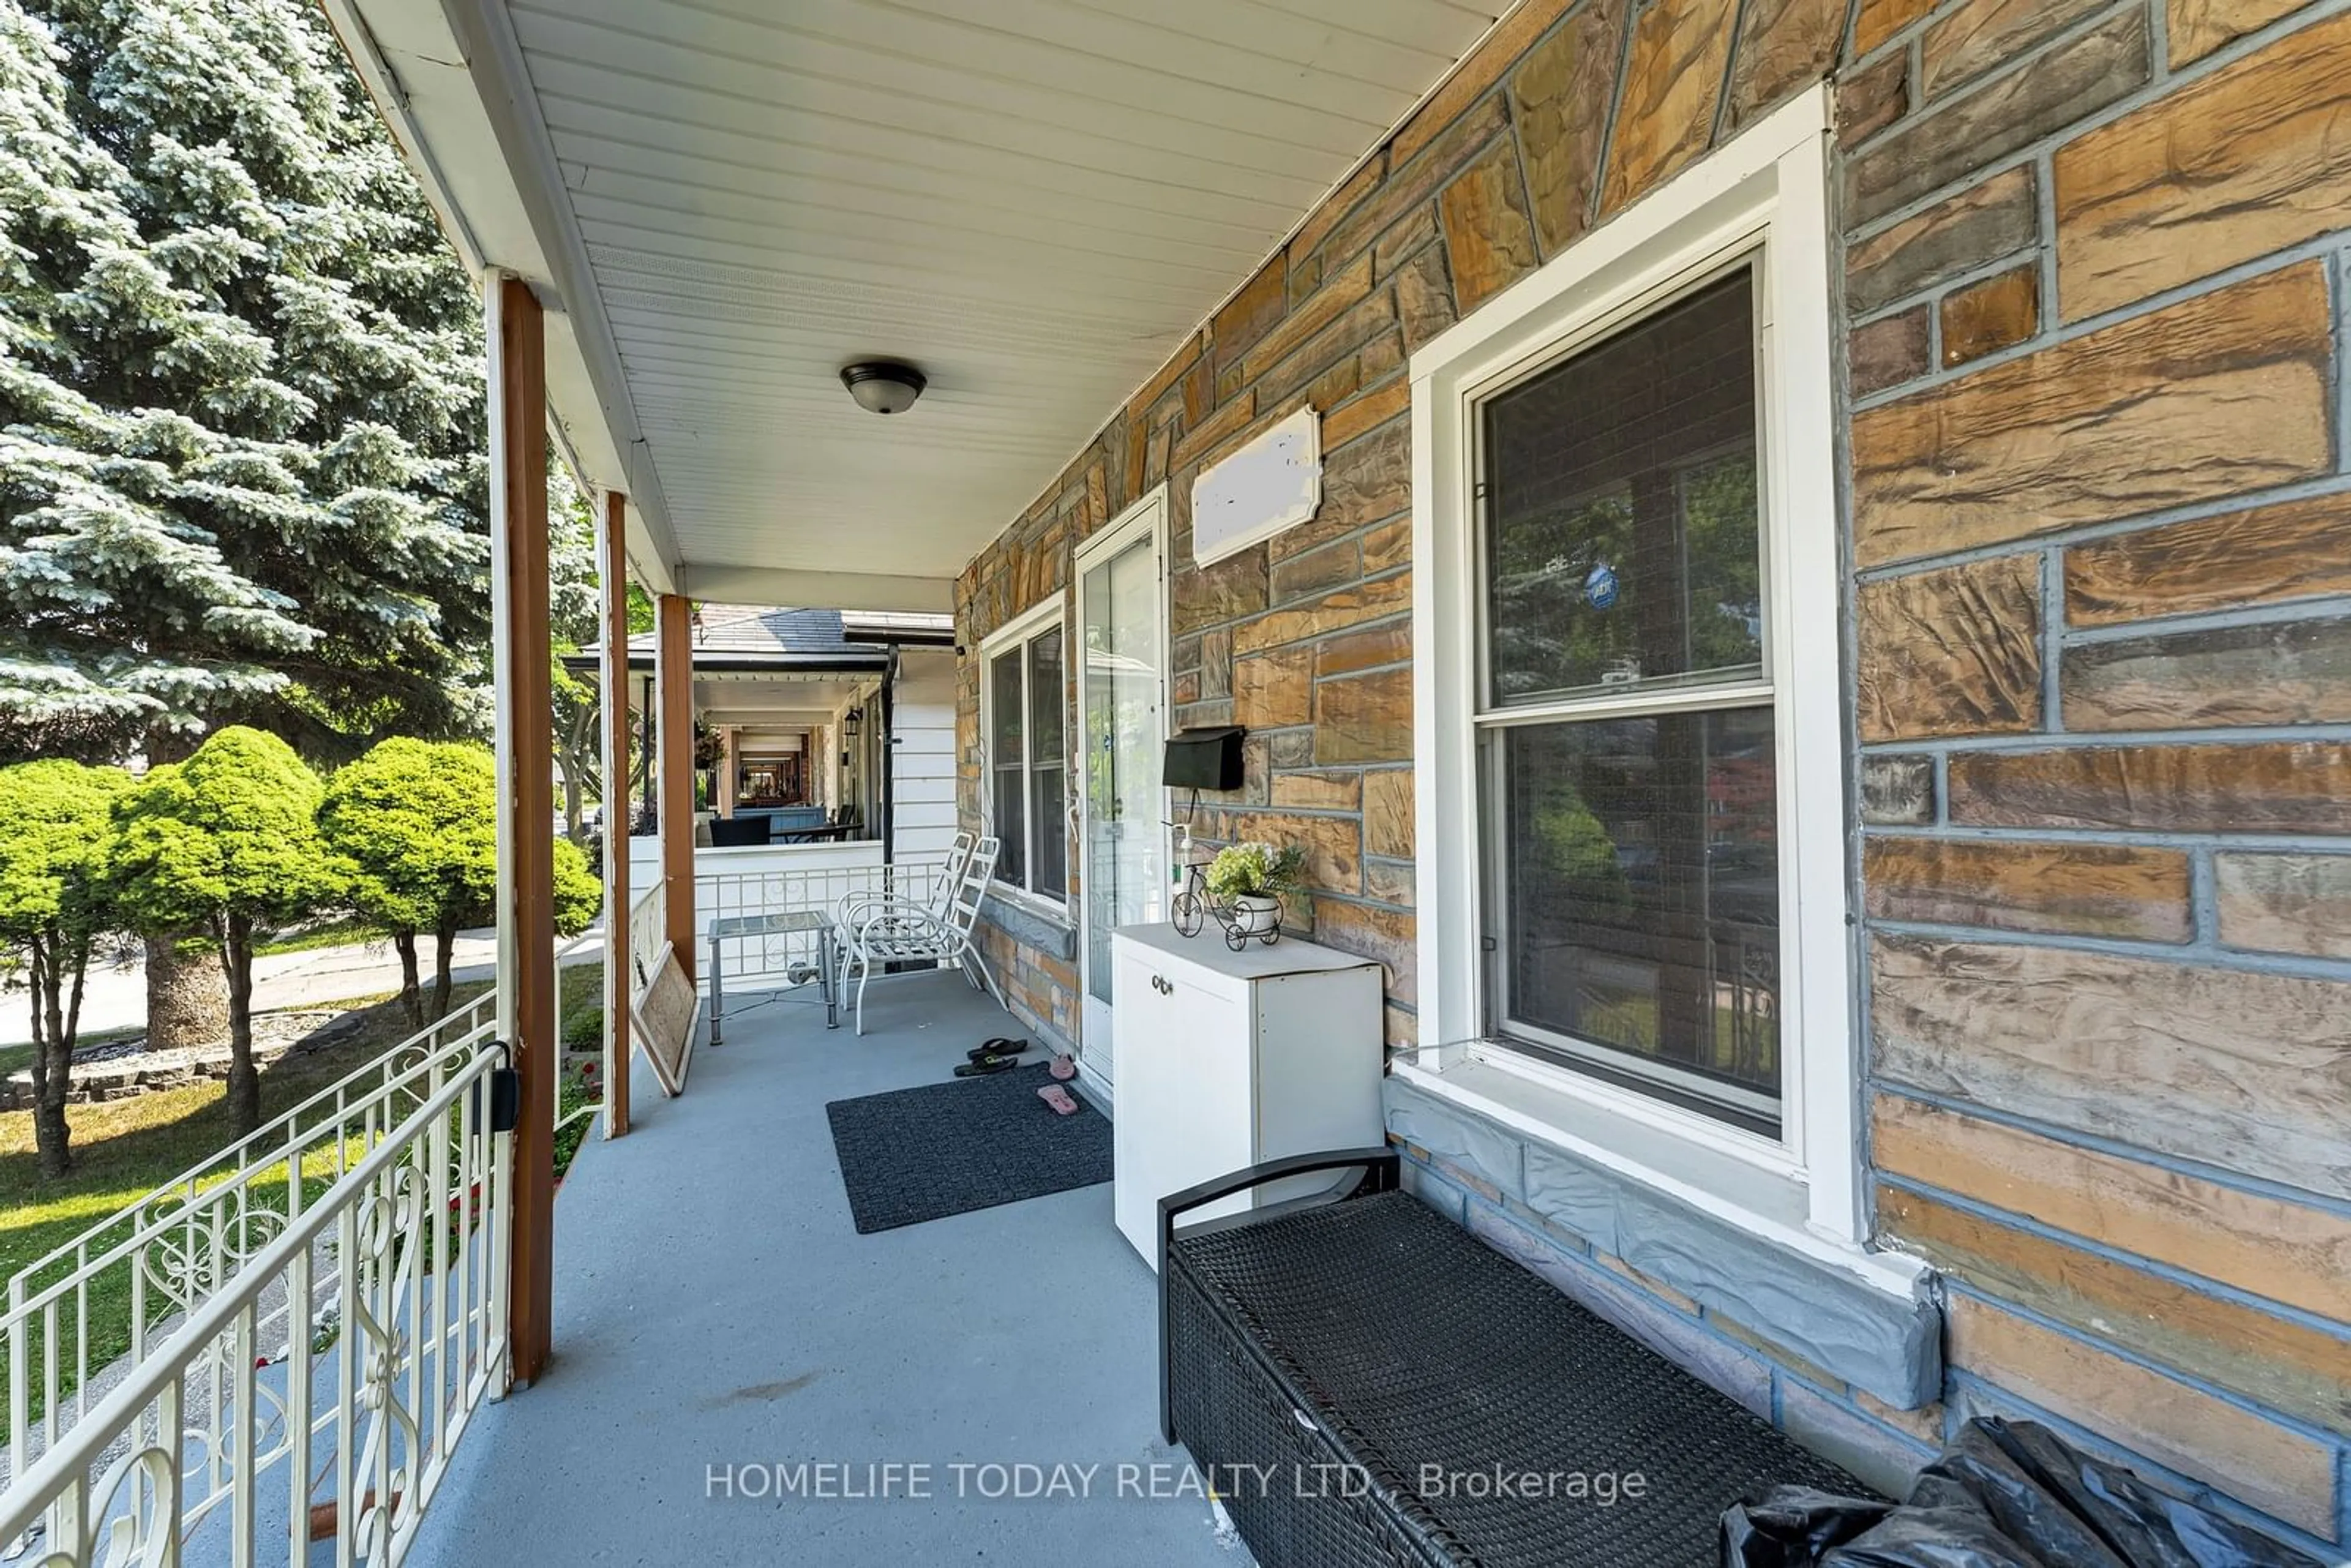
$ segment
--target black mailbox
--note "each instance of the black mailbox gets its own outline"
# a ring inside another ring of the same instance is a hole
[[[1186,729],[1166,739],[1162,782],[1165,788],[1227,791],[1241,788],[1244,776],[1242,741],[1247,730],[1242,727],[1229,726]]]

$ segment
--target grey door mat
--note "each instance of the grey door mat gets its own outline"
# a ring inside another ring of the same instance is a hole
[[[826,1110],[857,1233],[868,1234],[1109,1181],[1113,1172],[1111,1122],[1078,1094],[1079,1113],[1060,1116],[1040,1099],[1036,1091],[1052,1082],[1045,1063],[986,1077],[942,1082],[827,1103]]]

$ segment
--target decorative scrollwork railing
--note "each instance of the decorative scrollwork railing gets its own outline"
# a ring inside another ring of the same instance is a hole
[[[329,1542],[337,1564],[400,1563],[478,1404],[505,1383],[509,1136],[491,1131],[490,1075],[507,1058],[486,1023],[426,1058],[399,1104],[322,1192],[265,1222],[270,1236],[241,1260],[216,1250],[198,1273],[182,1275],[195,1300],[183,1319],[72,1420],[0,1497],[0,1542],[41,1531],[37,1568],[137,1563],[171,1568],[197,1528],[224,1531],[226,1561],[310,1563],[313,1543]]]
[[[632,995],[648,984],[666,936],[666,884],[657,876],[649,889],[635,903],[630,912],[628,926],[630,971],[624,994]]]
[[[37,1458],[89,1416],[93,1382],[107,1379],[110,1368],[137,1365],[174,1324],[235,1281],[320,1192],[349,1173],[354,1162],[392,1134],[493,1032],[496,1002],[495,989],[485,993],[139,1200],[113,1213],[11,1277],[0,1319],[0,1357],[5,1357],[8,1425],[5,1480],[23,1475]],[[332,1290],[331,1266],[319,1287]]]

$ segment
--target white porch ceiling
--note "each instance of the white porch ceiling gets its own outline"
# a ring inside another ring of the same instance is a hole
[[[378,44],[379,96],[453,64],[432,54],[428,12],[444,16],[499,145],[421,92],[404,107],[436,167],[488,151],[502,158],[530,214],[538,256],[489,263],[543,272],[579,339],[600,407],[558,410],[567,423],[595,417],[654,520],[650,537],[697,597],[877,608],[943,608],[941,584],[1045,486],[1109,414],[1487,30],[1508,0],[329,0],[330,15],[362,16]],[[884,419],[858,410],[836,380],[843,362],[886,356],[914,362],[931,384],[911,413]],[[496,214],[459,214],[475,233],[502,232]],[[457,191],[444,209],[485,198]]]
[[[754,674],[744,672],[698,672],[695,681],[695,712],[712,724],[771,728],[821,726],[849,704],[863,702],[880,691],[879,679],[811,674]]]

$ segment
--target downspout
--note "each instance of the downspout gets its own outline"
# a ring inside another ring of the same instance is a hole
[[[653,678],[649,674],[643,683],[640,710],[641,744],[643,773],[643,795],[655,814],[662,809],[655,760],[655,723]]]
[[[880,799],[877,812],[883,843],[884,865],[894,862],[893,785],[893,729],[894,685],[899,674],[901,650],[893,642],[889,650],[889,663],[882,688],[877,741],[880,752]]]

